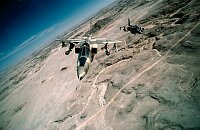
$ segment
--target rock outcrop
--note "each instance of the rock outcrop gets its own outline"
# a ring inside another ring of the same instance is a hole
[[[49,129],[72,130],[76,129],[89,130],[172,130],[200,130],[200,28],[200,0],[117,0],[113,4],[102,10],[92,18],[76,28],[65,37],[73,37],[82,36],[92,32],[95,36],[124,41],[118,45],[118,52],[111,51],[111,55],[107,56],[103,50],[99,49],[99,53],[95,55],[94,60],[87,74],[83,80],[78,81],[76,74],[76,57],[75,53],[70,53],[68,57],[64,53],[65,50],[58,51],[59,46],[55,43],[32,55],[32,56],[5,73],[1,76],[0,101],[0,129]],[[138,34],[134,35],[119,30],[119,27],[127,24],[127,18],[131,18],[131,23],[142,25],[145,29],[144,34]],[[92,19],[93,24],[92,28],[88,28]]]

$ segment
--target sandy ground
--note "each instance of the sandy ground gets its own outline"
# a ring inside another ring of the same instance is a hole
[[[77,55],[73,52],[68,56],[64,55],[65,49],[61,49],[56,43],[50,45],[35,53],[30,57],[1,75],[0,102],[0,129],[33,130],[65,130],[123,130],[199,130],[200,128],[200,72],[200,24],[199,20],[200,12],[200,4],[198,0],[187,1],[183,0],[171,1],[173,0],[157,0],[153,1],[137,0],[135,2],[131,0],[119,0],[114,3],[97,14],[92,19],[93,24],[92,28],[95,28],[96,23],[101,23],[101,29],[93,31],[93,36],[104,37],[114,40],[121,40],[124,42],[118,45],[119,52],[111,51],[111,56],[106,56],[105,52],[99,48],[99,52],[96,56],[87,74],[83,80],[79,81],[76,74],[76,65]],[[136,23],[146,28],[143,34],[132,35],[131,33],[120,31],[119,27],[127,24],[127,17],[131,18],[131,23]],[[76,37],[81,36],[90,31],[89,21],[75,29],[72,33],[71,37]]]

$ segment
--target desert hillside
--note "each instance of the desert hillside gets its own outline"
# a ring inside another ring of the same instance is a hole
[[[1,74],[0,83],[0,130],[7,130],[88,130],[200,130],[200,0],[116,0],[114,3],[103,9],[96,14],[91,18],[69,32],[66,32],[63,37],[77,38],[89,34],[98,37],[103,37],[113,40],[120,40],[124,42],[118,44],[118,52],[111,50],[111,55],[107,56],[104,51],[99,48],[98,53],[95,57],[86,76],[80,82],[77,78],[76,71],[76,64],[77,56],[74,51],[67,56],[64,54],[66,50],[60,48],[60,44],[56,42],[52,43],[40,50],[36,52],[30,57],[13,67],[9,70]],[[129,17],[132,24],[136,24],[145,28],[144,33],[134,35],[129,32],[125,32],[119,29],[122,26],[126,25]],[[89,26],[92,20],[92,27]]]

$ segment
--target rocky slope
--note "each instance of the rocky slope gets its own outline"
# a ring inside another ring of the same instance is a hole
[[[163,130],[200,130],[200,124],[200,44],[200,27],[199,23],[200,11],[200,1],[196,0],[138,0],[118,0],[91,18],[93,25],[90,29],[90,21],[87,21],[68,34],[66,37],[75,37],[82,36],[89,33],[99,37],[104,37],[115,40],[121,40],[124,42],[118,45],[119,52],[111,51],[111,56],[106,56],[105,52],[100,49],[93,62],[86,77],[81,81],[77,81],[76,70],[76,60],[77,56],[73,53],[68,56],[64,55],[64,49],[59,50],[59,46],[55,43],[34,54],[34,55],[1,76],[0,111],[0,129],[50,129],[71,130],[75,129],[90,130]],[[130,18],[132,23],[141,25],[146,29],[143,35],[134,35],[119,30],[119,27],[127,24],[127,18]]]

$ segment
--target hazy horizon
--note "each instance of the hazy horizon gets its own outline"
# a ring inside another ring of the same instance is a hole
[[[1,33],[1,37],[0,60],[0,71],[18,62],[24,58],[31,54],[38,48],[49,42],[54,38],[65,31],[84,20],[86,18],[92,15],[104,7],[105,7],[115,0],[86,0],[88,1],[80,0],[73,1],[67,0],[51,0],[47,2],[47,0],[34,0],[36,1],[30,0],[25,1],[21,0],[12,0],[10,1],[1,1],[1,15],[0,26],[2,30]]]

